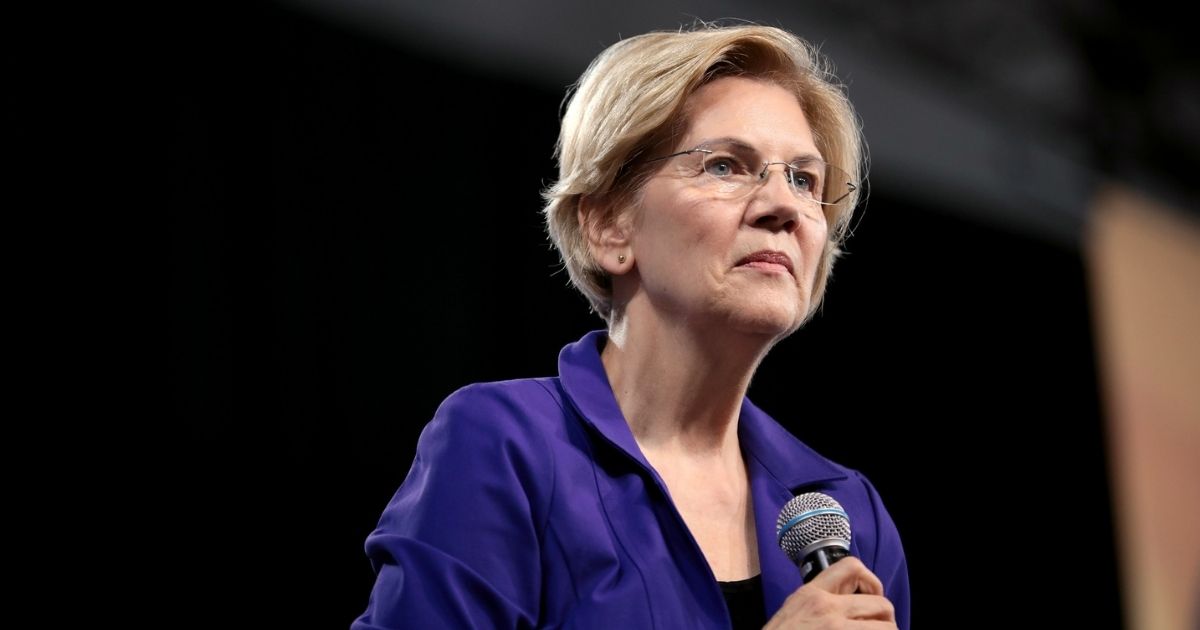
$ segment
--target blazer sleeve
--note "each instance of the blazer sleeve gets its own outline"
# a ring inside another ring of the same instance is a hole
[[[899,630],[906,630],[910,629],[910,596],[907,563],[897,527],[884,505],[877,491],[866,477],[858,472],[858,476],[864,486],[873,512],[875,527],[875,552],[871,569],[883,584],[884,594],[893,604]]]
[[[531,428],[515,398],[506,394],[502,383],[463,388],[445,400],[421,435],[410,472],[383,512],[377,528],[368,536],[365,548],[377,576],[366,611],[353,623],[352,629],[467,627],[522,628],[537,625],[541,586],[541,543],[553,481],[553,466],[546,460],[552,456],[539,432]]]

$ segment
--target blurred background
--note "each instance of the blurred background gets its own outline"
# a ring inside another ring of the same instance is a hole
[[[800,438],[833,460],[865,472],[877,485],[900,529],[909,559],[916,627],[1200,628],[1200,210],[1200,58],[1190,23],[1164,2],[1083,1],[891,2],[636,2],[297,0],[183,5],[170,17],[168,179],[171,394],[178,437],[166,453],[178,470],[189,587],[176,612],[197,626],[346,627],[365,607],[374,577],[361,546],[410,466],[417,438],[443,397],[471,382],[556,374],[557,351],[603,323],[568,285],[542,229],[540,192],[556,177],[553,151],[564,94],[595,55],[624,36],[731,17],[784,27],[813,42],[832,58],[860,114],[871,152],[870,193],[816,320],[774,350],[758,373],[749,396]]]

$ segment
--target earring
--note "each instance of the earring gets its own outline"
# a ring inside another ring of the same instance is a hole
[[[618,255],[618,262],[619,264],[623,264],[625,262],[626,258],[627,257],[623,254],[619,254],[621,255]]]

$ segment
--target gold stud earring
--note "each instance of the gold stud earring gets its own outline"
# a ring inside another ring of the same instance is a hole
[[[618,262],[619,264],[623,264],[626,260],[626,256],[622,254],[618,255]]]

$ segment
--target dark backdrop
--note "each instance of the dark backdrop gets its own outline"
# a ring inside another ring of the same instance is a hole
[[[416,439],[442,398],[469,382],[554,374],[558,349],[603,323],[568,286],[541,227],[539,193],[555,174],[552,151],[563,92],[455,66],[412,49],[269,4],[249,4],[235,10],[209,7],[179,15],[170,73],[169,171],[171,371],[174,420],[182,439],[166,447],[179,478],[180,517],[166,566],[181,562],[189,578],[168,607],[195,625],[248,625],[253,618],[273,627],[346,627],[364,608],[374,578],[361,545],[409,467]],[[803,440],[836,461],[863,471],[876,483],[898,524],[909,556],[916,627],[1120,627],[1108,485],[1083,263],[1075,250],[954,217],[950,212],[876,186],[830,285],[824,313],[770,354],[754,381],[750,396]]]

